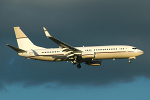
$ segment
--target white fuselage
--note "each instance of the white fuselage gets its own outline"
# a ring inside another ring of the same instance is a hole
[[[94,57],[92,58],[93,60],[104,59],[116,59],[127,58],[132,59],[143,54],[143,51],[135,48],[136,47],[131,46],[121,45],[112,45],[108,46],[96,46],[80,47],[74,47],[84,52],[83,56],[88,55],[90,56],[92,52],[93,54],[94,52]],[[64,52],[62,48],[54,48],[48,49],[44,48],[42,49],[28,50],[27,52],[23,53],[17,53],[21,56],[23,56],[30,59],[30,58],[33,59],[49,61],[70,61],[70,60],[67,56],[69,55],[65,53],[67,52]]]

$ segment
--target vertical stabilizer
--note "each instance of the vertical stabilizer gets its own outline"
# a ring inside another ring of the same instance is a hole
[[[39,47],[33,44],[29,39],[23,32],[20,28],[21,27],[14,27],[14,29],[17,41],[18,45],[19,48],[24,50],[37,49],[44,49],[41,47]]]

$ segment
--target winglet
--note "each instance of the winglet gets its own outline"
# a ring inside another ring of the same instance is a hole
[[[46,29],[47,28],[43,27],[45,34],[48,38],[51,37],[52,37]]]

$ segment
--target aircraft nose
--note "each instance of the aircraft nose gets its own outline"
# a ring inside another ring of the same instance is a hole
[[[140,55],[144,54],[144,51],[141,50],[139,51]]]
[[[144,54],[144,51],[141,51],[142,54]]]

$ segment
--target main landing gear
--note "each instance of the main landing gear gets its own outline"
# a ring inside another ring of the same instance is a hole
[[[78,56],[74,56],[74,59],[73,64],[77,64],[77,68],[81,69],[79,68],[81,68],[80,61]]]
[[[74,64],[73,65],[77,64],[77,68],[81,69],[79,68],[81,68],[81,64],[75,61],[70,61]]]
[[[77,68],[79,68],[80,70],[81,66],[80,64],[81,63],[77,64]]]

